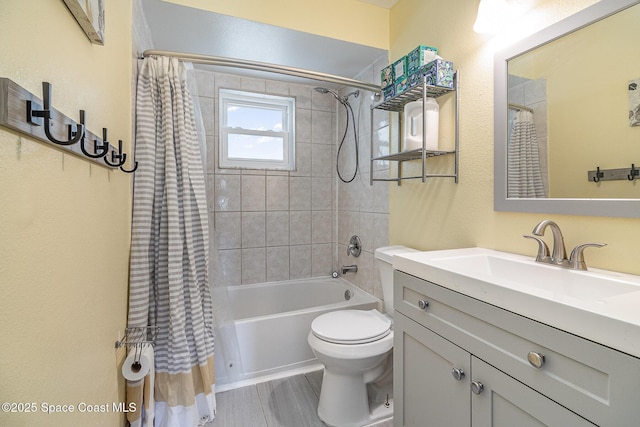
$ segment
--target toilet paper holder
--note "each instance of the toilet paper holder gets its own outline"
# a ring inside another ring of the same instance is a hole
[[[145,327],[131,327],[125,328],[125,332],[123,338],[115,342],[115,348],[117,349],[127,345],[128,349],[132,346],[138,346],[142,347],[145,345],[149,345],[154,346],[157,333],[159,328],[154,326],[147,326]]]

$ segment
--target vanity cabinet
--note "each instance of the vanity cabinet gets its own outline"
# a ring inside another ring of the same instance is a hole
[[[640,359],[576,336],[464,295],[422,279],[396,271],[394,287],[395,314],[394,319],[394,426],[438,427],[487,426],[633,426],[640,425]]]
[[[397,95],[386,100],[371,105],[370,129],[371,137],[370,183],[372,186],[374,181],[395,181],[399,186],[402,180],[413,179],[420,179],[423,183],[428,178],[442,177],[454,179],[455,183],[458,183],[459,147],[459,108],[458,87],[459,71],[455,71],[453,77],[453,89],[426,84],[426,78],[420,83]],[[411,101],[423,100],[423,117],[426,117],[425,105],[424,101],[428,98],[437,98],[451,93],[455,93],[455,116],[454,120],[455,132],[455,146],[453,150],[428,150],[425,146],[425,129],[423,125],[423,148],[411,150],[403,150],[404,140],[403,130],[404,112],[404,106]],[[399,118],[396,128],[399,148],[397,152],[378,156],[374,156],[374,133],[378,129],[374,129],[374,114],[375,110],[380,110],[397,113]],[[453,156],[454,172],[450,174],[428,172],[427,159],[432,157],[445,156]],[[397,162],[397,177],[383,178],[374,177],[375,166],[376,162]],[[403,174],[403,163],[411,160],[421,160],[421,174],[412,176]]]

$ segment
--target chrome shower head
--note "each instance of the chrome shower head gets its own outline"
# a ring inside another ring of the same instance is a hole
[[[332,95],[337,100],[342,103],[344,103],[345,100],[336,93],[338,92],[333,91],[333,90],[321,87],[315,87],[314,89],[318,92],[323,94],[327,94],[328,93]]]

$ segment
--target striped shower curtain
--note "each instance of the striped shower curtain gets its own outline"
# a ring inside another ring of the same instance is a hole
[[[158,328],[155,345],[155,427],[188,427],[201,425],[214,418],[215,411],[213,314],[208,271],[208,228],[203,164],[196,131],[193,100],[187,88],[185,66],[177,60],[160,57],[144,59],[138,76],[136,108],[136,144],[135,153],[139,166],[135,174],[134,185],[128,327],[154,326]]]
[[[507,164],[507,197],[514,198],[531,198],[546,197],[541,173],[538,144],[532,112],[522,110],[516,113],[516,117],[512,127],[508,143]]]

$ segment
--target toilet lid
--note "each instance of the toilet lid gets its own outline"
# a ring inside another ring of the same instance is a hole
[[[362,344],[378,340],[384,337],[390,333],[391,325],[391,321],[376,310],[339,310],[318,316],[312,323],[311,328],[314,335],[320,339],[326,341],[339,344]]]

